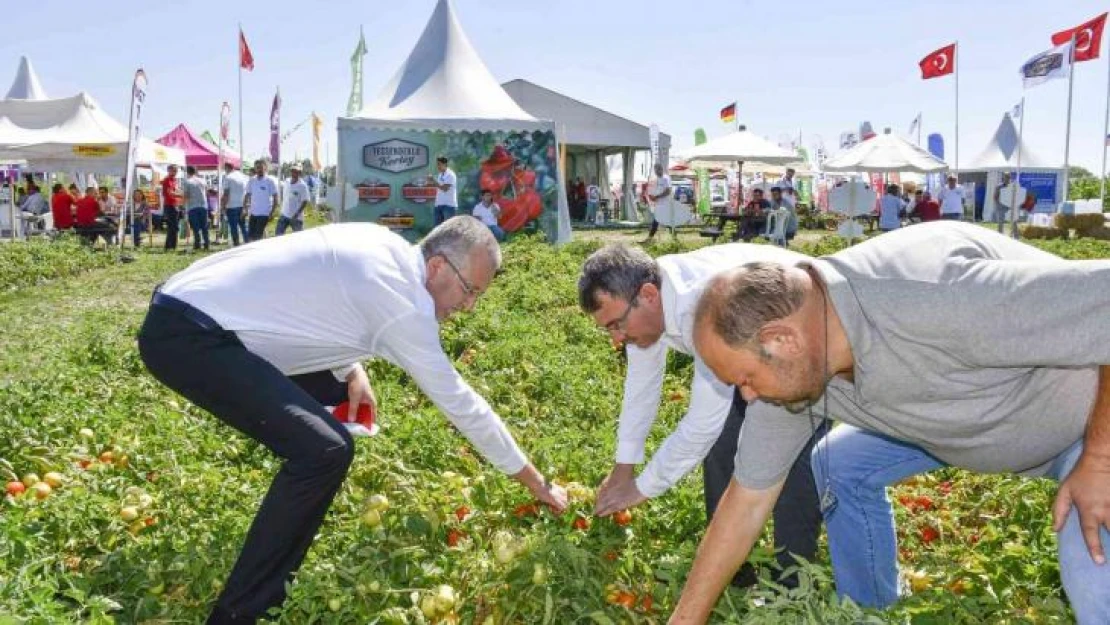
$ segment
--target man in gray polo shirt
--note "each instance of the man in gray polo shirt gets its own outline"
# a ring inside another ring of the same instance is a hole
[[[889,233],[831,256],[795,265],[756,263],[724,273],[709,283],[695,313],[695,346],[709,368],[722,380],[736,385],[751,405],[740,439],[734,478],[704,539],[672,623],[703,622],[733,572],[746,557],[781,490],[787,470],[811,434],[813,417],[827,415],[843,422],[814,450],[812,461],[825,515],[839,592],[869,605],[885,606],[897,599],[893,517],[883,487],[909,475],[947,465],[987,473],[1015,473],[1061,481],[1053,511],[1063,583],[1080,624],[1110,622],[1110,566],[1105,565],[1104,545],[1110,545],[1110,275],[1110,260],[1068,261],[978,227],[959,223],[932,223]]]

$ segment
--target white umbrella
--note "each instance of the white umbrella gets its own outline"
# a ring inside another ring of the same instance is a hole
[[[683,159],[693,166],[708,163],[755,162],[773,165],[784,165],[798,163],[802,160],[798,155],[790,152],[740,126],[738,132],[715,139],[694,147],[683,154]]]
[[[826,161],[821,168],[826,172],[873,172],[878,173],[901,172],[930,173],[948,170],[947,164],[927,151],[912,143],[893,134],[887,129],[885,133],[860,143],[848,150]]]

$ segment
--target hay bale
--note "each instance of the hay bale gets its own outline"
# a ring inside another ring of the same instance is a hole
[[[1104,225],[1097,228],[1090,228],[1079,232],[1079,236],[1106,241],[1110,241],[1110,228]]]
[[[1073,224],[1071,228],[1075,229],[1082,236],[1085,232],[1105,227],[1105,219],[1102,213],[1090,213],[1074,215],[1072,220]]]
[[[1022,238],[1029,239],[1066,239],[1069,231],[1062,228],[1054,227],[1022,226],[1020,230]]]
[[[1075,229],[1076,215],[1060,213],[1054,214],[1054,220],[1055,228],[1065,230],[1065,231]]]

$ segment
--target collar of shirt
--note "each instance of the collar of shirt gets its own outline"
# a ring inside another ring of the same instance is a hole
[[[438,320],[435,319],[435,304],[431,294],[427,290],[426,284],[427,280],[426,265],[421,249],[419,245],[413,245],[411,249],[413,260],[419,280],[419,286],[417,289],[416,306],[418,311],[422,314],[430,317],[438,326]]]
[[[689,355],[694,355],[691,333],[692,327],[686,328],[688,319],[692,325],[692,316],[696,302],[696,298],[692,297],[688,285],[680,285],[670,276],[668,270],[661,265],[661,286],[660,291],[662,300],[661,304],[664,318],[664,332],[660,339],[668,347]]]

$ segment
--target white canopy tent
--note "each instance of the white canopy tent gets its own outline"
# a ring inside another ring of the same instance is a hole
[[[437,0],[436,6],[422,34],[404,64],[373,100],[354,117],[339,117],[337,125],[341,140],[346,130],[371,130],[469,132],[556,132],[554,122],[536,119],[526,112],[511,98],[494,78],[473,47],[458,21],[450,0]],[[571,233],[565,186],[560,179],[558,186],[558,243],[570,241]],[[344,159],[342,148],[339,159]]]
[[[0,100],[0,162],[25,162],[30,169],[41,171],[77,171],[90,173],[123,175],[126,164],[129,133],[127,128],[105,112],[89,94],[83,92],[67,98],[40,100]],[[136,165],[147,166],[171,164],[185,165],[184,151],[161,145],[141,137]]]
[[[722,163],[759,163],[769,165],[783,165],[800,164],[802,160],[799,156],[753,133],[744,126],[740,126],[737,132],[714,139],[692,148],[681,155],[688,165],[696,167],[718,165]]]
[[[884,134],[862,142],[826,161],[821,168],[826,172],[842,172],[846,173],[863,172],[885,173],[906,172],[926,174],[948,170],[948,165],[927,151],[899,136],[893,134],[887,129]]]
[[[1038,204],[1046,207],[1050,202],[1053,208],[1062,198],[1062,190],[1059,183],[1064,171],[1063,165],[1045,160],[1021,140],[1011,116],[1007,113],[1003,117],[996,131],[982,151],[960,170],[961,178],[973,179],[986,190],[983,197],[983,218],[989,221],[994,219],[995,207],[993,190],[1001,183],[1003,174],[1016,172],[1018,165],[1018,154],[1020,145],[1021,174],[1023,179],[1030,175],[1042,177],[1053,176],[1056,180],[1054,198],[1038,197]]]
[[[48,97],[39,80],[29,59],[25,56],[21,56],[16,76],[5,98],[7,100],[46,100]]]

